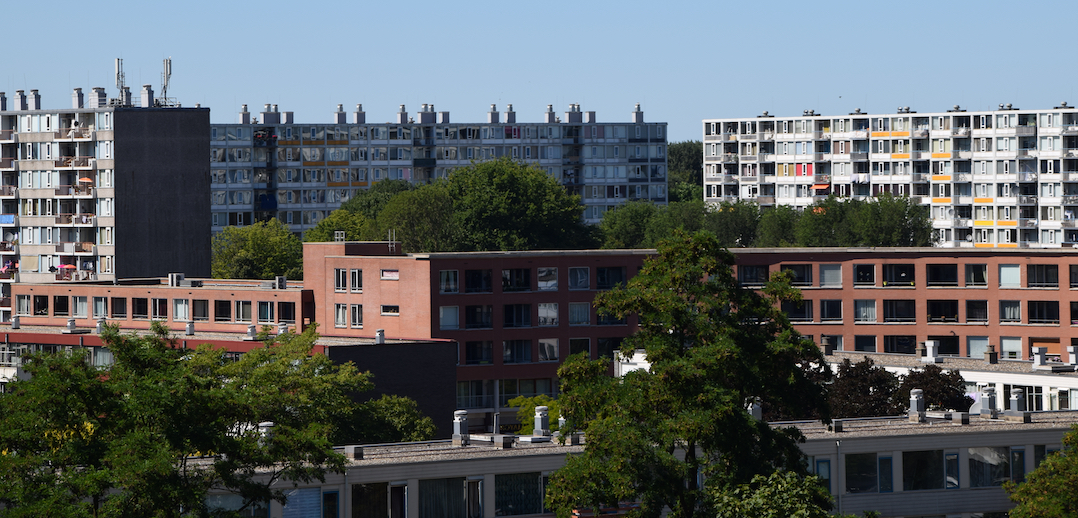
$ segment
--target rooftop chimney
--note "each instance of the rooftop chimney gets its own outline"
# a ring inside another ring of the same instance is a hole
[[[996,390],[994,386],[989,385],[984,387],[981,392],[981,407],[980,412],[982,416],[988,416],[993,419],[998,418],[998,410]]]
[[[1033,368],[1041,367],[1046,366],[1047,347],[1033,347]]]
[[[365,113],[363,110],[362,104],[357,104],[354,112],[353,113],[353,119],[352,124],[365,124]]]
[[[594,111],[586,111],[585,114],[584,122],[593,124],[597,122],[596,117],[596,112]]]
[[[565,112],[564,120],[568,123],[582,123],[582,114],[578,104],[569,104],[569,111]]]
[[[401,104],[397,116],[397,124],[408,124],[408,115],[404,104]]]
[[[553,111],[551,104],[548,104],[546,112],[544,114],[544,122],[549,124],[556,123],[556,117]]]
[[[281,112],[281,124],[293,124],[293,112],[289,111]],[[275,112],[276,110],[276,104],[275,106]]]
[[[633,111],[631,115],[633,123],[638,124],[644,123],[644,115],[640,107],[640,103],[636,103]]]
[[[132,106],[132,95],[129,87],[124,86],[121,92],[121,101],[123,106],[127,107]]]
[[[98,108],[107,106],[108,102],[106,93],[104,87],[92,87],[89,102],[89,108]]]
[[[534,419],[533,436],[550,436],[551,434],[549,427],[548,406],[537,406],[535,409]]]
[[[454,446],[465,446],[469,444],[468,423],[468,410],[458,410],[454,412],[453,431],[452,442]]]
[[[925,363],[942,363],[943,359],[938,356],[938,341],[934,340],[927,340],[923,343],[925,344],[926,355],[920,359]]]
[[[505,123],[510,124],[516,124],[516,115],[513,109],[512,104],[508,104],[505,114]]]
[[[381,345],[385,343],[385,333],[384,329],[376,329],[375,344],[377,345]]]
[[[6,92],[0,92],[0,111],[7,111],[7,103]]]
[[[239,114],[238,121],[241,124],[250,124],[251,120],[250,115],[247,104],[243,104],[241,107],[241,110]]]
[[[260,115],[262,123],[268,125],[275,125],[280,123],[280,114],[276,110],[275,105],[268,104],[264,104],[263,110]]]
[[[986,363],[993,364],[998,364],[998,353],[996,350],[996,346],[989,344],[984,355],[984,359]]]
[[[151,85],[147,84],[143,85],[141,93],[141,102],[140,106],[143,108],[149,108],[154,106],[154,94],[152,90]]]
[[[81,88],[74,88],[72,95],[72,108],[77,109],[82,109],[84,106],[84,96]]]
[[[434,112],[433,105],[429,104],[423,104],[421,110],[418,115],[418,122],[421,124],[434,124],[436,119],[436,113]]]
[[[915,388],[911,390],[910,397],[908,415],[910,422],[925,422],[926,418],[925,403],[923,396],[923,390]]]
[[[499,122],[499,115],[495,104],[491,104],[490,109],[487,115],[488,123],[494,124]]]
[[[336,110],[333,115],[334,124],[347,124],[347,119],[346,114],[343,110],[343,104],[338,104]]]
[[[41,110],[41,97],[36,89],[32,89],[28,98],[30,110]]]
[[[438,124],[450,124],[450,111],[443,111],[438,113]],[[433,106],[432,109],[433,111]]]
[[[1025,412],[1025,404],[1024,391],[1020,388],[1012,387],[1010,395],[1010,399],[1009,410],[1013,412]]]
[[[27,100],[25,94],[23,90],[17,90],[14,97],[14,111],[23,111],[27,110]]]

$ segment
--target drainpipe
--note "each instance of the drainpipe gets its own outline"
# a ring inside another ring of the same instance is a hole
[[[842,515],[842,497],[843,491],[841,487],[842,477],[841,472],[842,463],[841,452],[841,440],[835,440],[836,448],[836,454],[835,479],[836,479],[835,483],[837,491],[837,499],[838,515]]]

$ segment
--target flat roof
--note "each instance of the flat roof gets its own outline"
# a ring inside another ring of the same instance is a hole
[[[1032,375],[1077,377],[1078,372],[1072,371],[1063,371],[1055,372],[1048,370],[1034,370],[1032,360],[999,359],[997,363],[988,363],[982,358],[978,358],[951,356],[936,356],[942,361],[933,364],[945,369],[967,371],[1010,373]],[[845,359],[849,359],[852,363],[856,363],[867,357],[880,366],[887,367],[914,368],[921,368],[929,364],[921,361],[922,357],[914,354],[888,353],[853,351],[843,351],[835,350],[831,356],[827,357],[828,361],[838,363]],[[1048,361],[1045,365],[1052,366],[1063,366],[1067,364]]]
[[[907,416],[866,418],[836,419],[842,423],[842,432],[829,431],[828,426],[819,421],[795,421],[770,423],[774,426],[785,426],[794,425],[803,433],[808,441],[856,438],[909,436],[943,434],[990,433],[1017,431],[1067,429],[1078,422],[1078,411],[1066,411],[1031,412],[1031,423],[1003,419],[1003,413],[999,419],[990,419],[977,414],[971,414],[967,426],[938,416],[943,413],[928,412],[929,416],[925,423],[911,422]]]

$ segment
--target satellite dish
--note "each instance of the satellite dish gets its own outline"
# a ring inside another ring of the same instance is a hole
[[[973,241],[973,237],[972,234],[968,234],[966,237],[967,242],[971,242]]]

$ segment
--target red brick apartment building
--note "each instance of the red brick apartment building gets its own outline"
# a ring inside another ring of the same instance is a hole
[[[1078,252],[1058,249],[996,249],[992,250],[941,248],[786,248],[780,249],[736,249],[738,281],[747,286],[761,285],[769,273],[789,269],[805,302],[783,306],[800,332],[813,337],[830,336],[838,350],[914,354],[918,341],[937,340],[941,355],[981,358],[989,345],[995,346],[1002,359],[1030,359],[1032,347],[1047,347],[1049,357],[1059,357],[1070,344],[1078,345]]]

